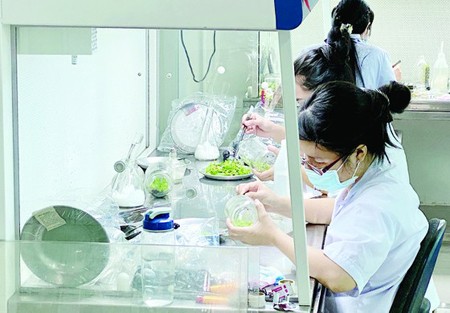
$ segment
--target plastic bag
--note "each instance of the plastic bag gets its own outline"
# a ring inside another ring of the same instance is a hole
[[[210,107],[214,110],[211,123],[212,137],[218,147],[222,144],[230,127],[236,106],[237,98],[215,95],[209,95],[200,92],[183,99],[177,99],[172,101],[172,108],[169,114],[168,121],[168,125],[163,134],[159,145],[157,149],[162,152],[168,152],[175,147],[178,153],[187,154],[193,154],[200,140],[202,130],[208,107]]]

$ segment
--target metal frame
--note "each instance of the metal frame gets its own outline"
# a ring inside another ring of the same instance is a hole
[[[235,30],[257,30],[278,31],[281,68],[284,94],[284,106],[291,201],[296,261],[296,274],[300,305],[311,305],[303,199],[302,186],[297,120],[297,108],[295,98],[295,88],[292,62],[291,37],[289,30],[296,28],[307,14],[305,6],[309,9],[316,4],[317,0],[196,0],[195,2],[182,0],[29,0],[1,0],[1,14],[2,32],[1,43],[2,60],[1,64],[2,94],[2,125],[4,137],[12,134],[12,122],[10,114],[12,100],[11,93],[11,44],[4,39],[10,36],[11,29],[10,25],[95,27],[141,28],[162,29],[200,29]],[[0,149],[7,156],[12,150],[11,140],[2,141]],[[5,186],[14,183],[10,173],[5,173],[0,179]],[[5,192],[5,204],[12,203],[11,188],[5,188],[1,192]],[[10,216],[15,214],[10,205],[0,212],[0,216]],[[8,156],[4,164],[5,168],[14,163]],[[10,234],[3,234],[0,239],[10,237]],[[9,222],[4,218],[4,226]]]

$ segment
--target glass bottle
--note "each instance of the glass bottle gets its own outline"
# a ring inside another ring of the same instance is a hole
[[[421,55],[417,64],[417,87],[419,90],[430,89],[430,67],[428,63],[426,62],[425,57]]]
[[[114,165],[114,167],[116,174],[113,179],[111,190],[111,196],[116,203],[118,204],[119,208],[132,208],[142,206],[145,201],[145,194],[143,186],[144,176],[144,172],[142,168],[137,165],[136,158],[133,154],[133,152],[138,145],[143,141],[143,134],[136,133],[127,155],[125,159],[117,161]]]
[[[171,207],[157,207],[149,210],[145,215],[143,226],[143,231],[141,240],[142,256],[141,270],[142,284],[142,294],[144,303],[149,306],[162,306],[167,305],[173,302],[175,281],[175,239],[174,224],[173,219],[170,217]]]
[[[258,137],[252,136],[245,139],[240,143],[240,147],[238,153],[238,157],[245,163],[249,166],[260,172],[266,171],[275,163],[276,155],[268,149],[266,144]]]
[[[153,164],[148,167],[145,173],[145,189],[149,195],[151,195],[157,198],[161,198],[167,196],[172,189],[173,185],[172,178],[170,174],[170,167],[166,164],[162,162]]]
[[[232,225],[240,227],[245,227],[253,225],[258,219],[256,208],[254,201],[250,197],[243,195],[238,195],[233,197],[228,200],[225,206],[225,215],[230,218]]]
[[[220,154],[216,141],[215,137],[214,132],[211,127],[212,119],[213,121],[214,108],[208,106],[203,127],[202,129],[200,141],[195,150],[194,155],[197,160],[207,161],[208,160],[215,160],[219,158]]]
[[[130,159],[116,162],[114,166],[115,171],[117,172],[113,180],[112,187],[112,192],[111,196],[120,208],[124,209],[138,207],[143,205],[145,201],[145,195],[143,187],[144,175],[143,169],[139,167],[135,161]]]
[[[434,64],[433,68],[432,77],[432,84],[431,89],[434,94],[447,94],[448,90],[449,70],[443,48],[443,43],[442,41],[440,51],[437,59]]]

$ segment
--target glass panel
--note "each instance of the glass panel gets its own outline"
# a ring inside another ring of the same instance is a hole
[[[227,117],[230,125],[223,141],[224,146],[229,145],[239,129],[242,115],[248,108],[251,103],[247,101],[258,94],[258,32],[252,31],[224,31],[162,30],[160,34],[160,43],[161,47],[159,63],[161,71],[160,76],[160,131],[162,135],[168,125],[171,117],[170,109],[180,102],[190,99],[199,93],[212,97],[231,98],[236,97],[234,115],[231,109]],[[174,46],[179,48],[174,50]]]
[[[248,288],[259,280],[258,272],[253,270],[258,267],[258,249],[253,247],[216,247],[166,246],[94,243],[18,241],[16,242],[0,242],[0,255],[3,259],[16,260],[21,272],[20,284],[8,301],[8,312],[58,312],[63,311],[102,312],[148,312],[149,308],[144,302],[143,293],[143,286],[149,283],[146,276],[142,276],[142,270],[148,261],[144,256],[149,251],[175,248],[175,266],[173,270],[176,279],[171,287],[174,292],[173,303],[153,309],[158,312],[200,311],[206,309],[233,311],[247,308]],[[8,276],[5,283],[14,286],[12,279]],[[162,280],[159,289],[168,288]]]
[[[147,120],[147,40],[146,30],[114,29],[41,28],[19,27],[17,31],[17,76],[18,94],[17,109],[20,206],[21,226],[30,217],[32,212],[52,205],[69,204],[83,209],[92,197],[109,185],[115,173],[112,165],[125,156],[136,132],[145,135]]]

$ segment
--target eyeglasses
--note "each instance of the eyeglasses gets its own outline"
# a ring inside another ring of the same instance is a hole
[[[314,171],[316,174],[321,175],[322,175],[332,168],[337,162],[341,160],[344,156],[342,156],[337,159],[331,163],[322,168],[318,168],[308,162],[304,154],[301,158],[301,163],[303,166],[307,166],[310,170]]]

